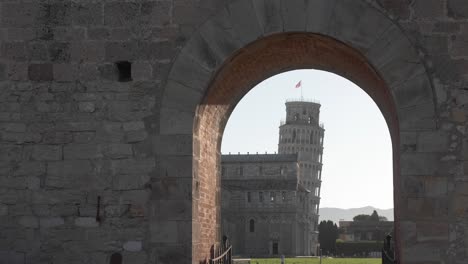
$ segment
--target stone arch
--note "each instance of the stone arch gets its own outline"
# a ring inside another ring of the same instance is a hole
[[[162,177],[161,182],[171,182],[175,191],[183,191],[191,203],[191,211],[186,213],[182,219],[164,219],[169,224],[177,220],[192,228],[185,237],[190,243],[180,239],[173,242],[189,247],[192,264],[207,258],[210,246],[217,242],[220,217],[219,198],[220,186],[219,173],[220,145],[224,127],[231,112],[243,96],[260,81],[287,70],[308,68],[325,70],[336,73],[354,82],[372,97],[382,112],[389,127],[393,145],[394,173],[395,225],[397,235],[401,234],[404,227],[398,221],[412,219],[401,208],[403,201],[402,177],[428,159],[435,161],[432,156],[400,152],[400,145],[405,145],[406,136],[436,129],[436,110],[433,90],[422,60],[412,44],[398,26],[381,13],[363,1],[347,1],[325,0],[315,1],[239,0],[231,3],[202,25],[192,36],[175,60],[164,88],[160,114],[160,134],[156,147]],[[404,242],[397,236],[397,241],[401,249]]]

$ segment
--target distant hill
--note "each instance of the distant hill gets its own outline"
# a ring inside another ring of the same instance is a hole
[[[328,207],[320,208],[319,215],[319,222],[325,220],[330,220],[336,223],[338,225],[339,220],[352,221],[353,217],[360,214],[368,214],[368,215],[372,214],[373,210],[376,210],[379,216],[386,216],[389,221],[393,221],[393,208],[389,209],[380,209],[369,206],[365,206],[367,207],[357,208],[346,209],[336,208],[332,208]]]

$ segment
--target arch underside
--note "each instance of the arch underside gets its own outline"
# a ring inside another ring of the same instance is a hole
[[[220,177],[219,172],[221,139],[225,125],[231,112],[244,95],[258,83],[276,74],[295,69],[317,69],[336,73],[354,82],[373,98],[387,122],[392,139],[393,148],[395,225],[399,249],[406,247],[401,222],[413,219],[402,206],[406,200],[403,182],[407,166],[420,156],[400,152],[401,134],[415,134],[436,129],[434,97],[431,84],[416,50],[400,29],[382,14],[360,1],[289,1],[280,5],[274,4],[281,1],[257,1],[241,0],[232,3],[203,25],[185,46],[174,63],[165,87],[161,109],[160,133],[168,145],[173,144],[176,151],[159,152],[159,156],[176,161],[192,168],[179,176],[182,181],[191,186],[192,264],[207,259],[211,245],[217,243],[220,220]],[[191,142],[192,148],[178,148],[182,138],[185,143]],[[358,10],[362,15],[358,17],[346,15],[351,10]]]

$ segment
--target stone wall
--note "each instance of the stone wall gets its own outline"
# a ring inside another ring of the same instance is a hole
[[[356,82],[372,96],[386,117],[394,140],[395,180],[395,205],[401,256],[404,263],[467,263],[468,159],[466,128],[468,93],[468,4],[462,0],[385,0],[353,1],[238,0],[98,1],[61,1],[5,0],[0,2],[0,84],[2,88],[0,110],[0,259],[8,263],[107,263],[112,252],[121,252],[125,263],[198,263],[208,258],[209,246],[216,242],[216,230],[219,226],[219,183],[217,179],[220,139],[228,115],[242,95],[264,78],[288,69],[315,67],[338,73]],[[316,45],[282,36],[284,42],[261,40],[281,31],[318,33],[339,40],[333,43],[309,37]],[[255,49],[257,58],[237,69],[234,64]],[[131,62],[131,81],[127,71],[115,63]],[[100,221],[96,221],[97,197],[101,197]],[[280,46],[282,51],[261,57],[263,53]],[[374,87],[383,87],[374,76],[380,76],[387,90]],[[362,70],[369,64],[374,72]],[[348,51],[348,46],[360,55]]]

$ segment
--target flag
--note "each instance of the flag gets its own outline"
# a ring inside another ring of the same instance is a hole
[[[299,81],[296,85],[295,88],[300,88],[301,86],[301,82],[303,81]]]

